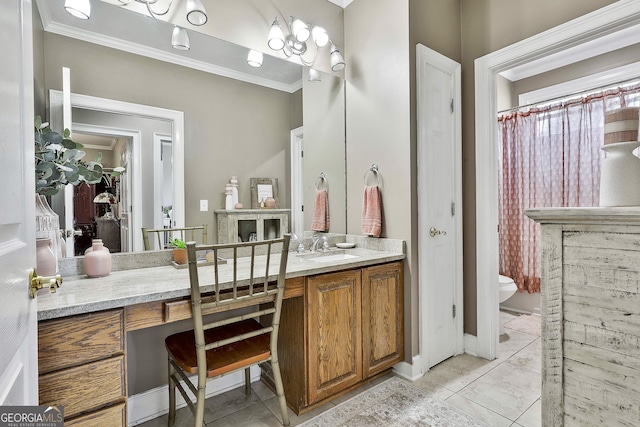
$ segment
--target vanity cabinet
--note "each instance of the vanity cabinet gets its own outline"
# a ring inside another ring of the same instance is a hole
[[[308,277],[307,282],[307,307],[308,367],[308,403],[315,403],[357,383],[362,380],[362,324],[361,317],[362,303],[361,270],[351,270],[347,271]]]
[[[235,210],[215,210],[218,234],[217,232],[218,243],[223,244],[249,241],[253,235],[256,240],[262,240],[280,238],[289,231],[289,221],[290,209],[237,209]]]
[[[525,213],[541,224],[542,252],[541,287],[542,317],[542,426],[581,426],[585,425],[638,426],[638,403],[640,399],[640,358],[638,354],[640,333],[640,208],[575,208],[557,209],[531,209]]]
[[[64,406],[65,425],[101,427],[126,426],[126,403],[127,395],[126,384],[124,318],[122,309],[118,309],[39,322],[38,333],[39,405],[60,405]]]
[[[360,383],[385,371],[403,360],[403,272],[402,261],[380,265],[306,277],[304,296],[283,301],[278,348],[283,383],[288,405],[298,414],[305,412],[329,399],[354,388]],[[270,372],[263,372],[265,381],[270,384]]]

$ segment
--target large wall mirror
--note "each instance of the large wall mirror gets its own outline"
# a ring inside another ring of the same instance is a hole
[[[291,131],[302,127],[304,148],[302,183],[304,198],[304,230],[310,230],[315,180],[322,171],[328,178],[330,193],[331,233],[346,233],[344,83],[341,78],[321,73],[320,81],[308,81],[308,69],[266,54],[262,69],[254,69],[245,64],[248,49],[190,30],[191,51],[176,53],[161,35],[170,34],[173,26],[103,2],[94,2],[91,21],[78,21],[63,10],[63,0],[37,0],[42,17],[42,70],[35,72],[44,76],[40,84],[46,92],[61,89],[61,70],[63,66],[71,69],[71,92],[78,95],[152,108],[184,113],[184,129],[178,130],[175,126],[155,133],[172,135],[163,144],[175,150],[176,137],[184,144],[184,169],[179,171],[173,161],[173,183],[183,179],[184,217],[176,225],[193,225],[208,224],[212,243],[216,237],[215,209],[224,209],[224,186],[234,174],[239,178],[240,202],[250,207],[250,178],[264,176],[278,178],[281,207],[292,208],[291,187]],[[140,212],[132,211],[128,223],[133,237],[125,245],[125,237],[121,243],[121,250],[141,250],[139,227],[155,227],[164,217],[165,203],[156,203],[159,196],[155,177],[158,173],[150,159],[154,154],[141,149],[138,158],[134,149],[131,160],[134,182],[139,178],[141,186],[137,193],[130,194],[132,200],[139,199]],[[114,118],[102,116],[96,111],[106,111],[74,105],[74,121],[79,129],[71,129],[80,135],[104,127],[136,132],[140,127],[130,123],[136,117],[150,115],[137,112],[109,112],[125,116],[126,124],[114,124]],[[227,56],[241,54],[242,60],[226,59],[227,66],[233,63],[244,69],[230,73],[194,60],[190,55],[197,55],[199,45],[210,51],[214,46]],[[120,41],[117,48],[104,46],[118,35],[118,29],[129,26],[150,34],[156,44],[146,47]],[[285,83],[276,80],[278,75],[293,75],[296,79]],[[208,211],[200,211],[200,200],[208,200]],[[169,52],[160,53],[160,44],[169,45]],[[116,28],[108,22],[110,18],[122,23]]]

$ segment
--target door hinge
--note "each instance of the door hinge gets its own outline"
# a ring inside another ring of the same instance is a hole
[[[451,205],[451,216],[455,216],[456,209],[455,206],[455,202],[452,202]]]
[[[454,304],[452,308],[453,319],[454,318],[456,317],[456,305]]]
[[[304,207],[302,204],[301,209],[301,211],[304,212]]]
[[[450,102],[450,110],[452,114],[454,111],[454,99],[451,99]]]

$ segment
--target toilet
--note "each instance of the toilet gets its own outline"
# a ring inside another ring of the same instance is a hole
[[[502,303],[508,299],[518,290],[517,286],[514,281],[510,277],[499,275],[499,303]],[[502,322],[499,322],[499,334],[502,336],[505,332]]]

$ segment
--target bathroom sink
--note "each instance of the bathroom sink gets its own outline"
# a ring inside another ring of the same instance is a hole
[[[313,257],[306,258],[307,260],[317,262],[324,262],[322,263],[330,262],[346,260],[356,258],[360,256],[347,253],[337,253],[339,254],[320,255]]]

